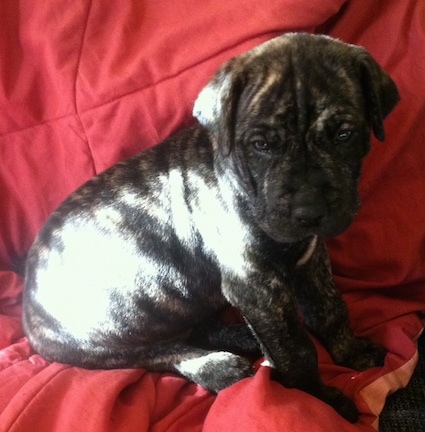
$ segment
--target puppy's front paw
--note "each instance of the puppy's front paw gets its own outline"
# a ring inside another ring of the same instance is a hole
[[[386,353],[383,348],[367,339],[361,338],[353,338],[348,350],[345,352],[342,360],[337,362],[340,364],[359,371],[363,371],[373,367],[380,366],[384,364]]]

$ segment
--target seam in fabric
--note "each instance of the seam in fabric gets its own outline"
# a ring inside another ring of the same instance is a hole
[[[76,117],[81,126],[84,133],[85,139],[86,144],[91,156],[92,166],[93,172],[96,172],[96,165],[93,154],[85,127],[80,115],[78,104],[78,94],[77,87],[78,77],[82,56],[89,21],[90,15],[92,8],[92,0],[88,0],[87,5],[87,10],[84,25],[84,27],[82,31],[81,42],[78,53],[77,58],[73,87],[73,101],[75,112]]]

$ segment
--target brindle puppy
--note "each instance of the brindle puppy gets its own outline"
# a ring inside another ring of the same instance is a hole
[[[300,310],[309,329],[323,342],[336,363],[360,370],[383,364],[384,350],[368,341],[356,338],[350,329],[346,307],[334,284],[323,239],[340,234],[350,225],[359,207],[357,187],[363,157],[368,153],[371,128],[378,139],[384,140],[383,120],[398,101],[398,92],[393,82],[364,49],[321,36],[287,33],[227,62],[201,93],[194,107],[197,125],[147,151],[117,165],[83,185],[54,212],[39,235],[28,255],[23,323],[32,346],[47,359],[89,368],[118,368],[141,367],[156,371],[174,371],[216,393],[253,373],[250,361],[239,354],[254,352],[259,348],[274,369],[274,378],[285,386],[297,387],[325,401],[351,422],[358,418],[354,404],[335,388],[324,386],[319,375],[315,348],[298,316]],[[239,309],[248,325],[222,326],[212,318],[230,304]]]

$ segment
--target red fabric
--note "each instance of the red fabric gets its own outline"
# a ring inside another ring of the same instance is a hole
[[[38,4],[28,0],[2,0],[0,8],[0,432],[137,431],[283,431],[369,431],[377,427],[377,417],[388,393],[407,383],[416,361],[415,339],[423,327],[419,315],[425,311],[425,171],[425,85],[423,48],[425,44],[425,3],[412,0],[400,2],[381,0],[279,0],[220,2],[214,0],[146,1],[47,0]],[[387,139],[384,145],[373,140],[372,150],[366,161],[361,187],[363,206],[352,228],[329,244],[336,279],[347,300],[354,330],[383,344],[389,352],[384,367],[358,373],[334,365],[322,347],[318,345],[321,372],[325,381],[337,386],[353,398],[363,414],[358,425],[349,425],[325,404],[298,390],[288,389],[269,381],[269,370],[261,366],[255,377],[241,382],[215,396],[181,378],[167,374],[155,374],[141,370],[89,371],[58,364],[50,364],[31,351],[20,324],[23,263],[28,249],[43,222],[64,197],[91,176],[122,159],[152,145],[192,122],[190,112],[196,95],[220,63],[279,33],[295,30],[329,33],[348,42],[364,45],[395,79],[403,99],[385,124]]]

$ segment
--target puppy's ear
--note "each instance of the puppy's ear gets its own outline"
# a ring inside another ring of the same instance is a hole
[[[364,50],[358,59],[359,63],[361,80],[366,102],[366,108],[369,112],[370,123],[375,137],[381,141],[385,141],[385,135],[383,121],[392,110],[400,99],[399,93],[395,84],[389,76],[376,62],[369,53]]]
[[[236,117],[238,105],[243,86],[241,77],[237,73],[238,58],[229,61],[218,70],[212,79],[201,92],[194,104],[193,115],[198,119],[199,123],[207,129],[213,141],[214,148],[218,148],[226,156],[230,154],[235,136],[235,131]]]

